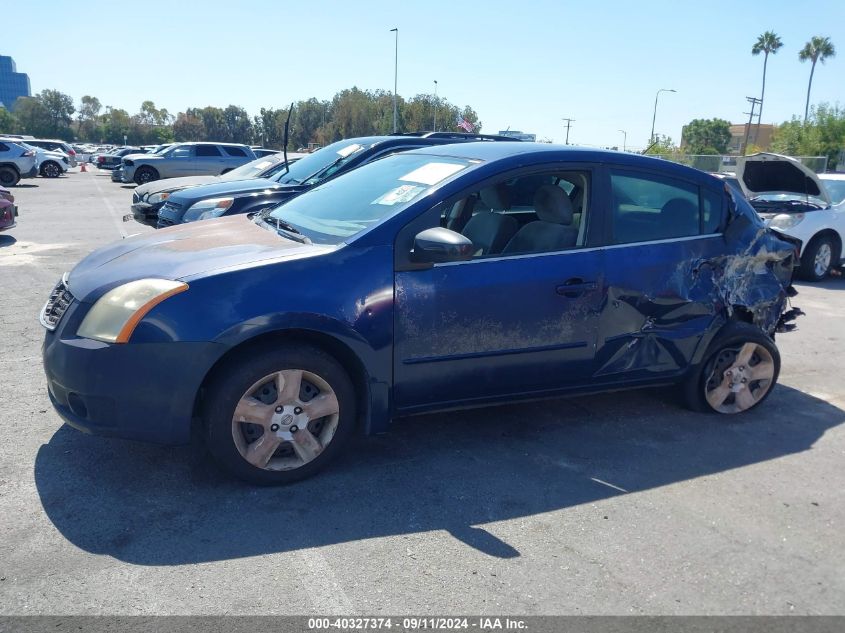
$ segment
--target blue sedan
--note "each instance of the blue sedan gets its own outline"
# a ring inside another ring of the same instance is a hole
[[[91,253],[56,285],[40,316],[46,331],[43,358],[51,402],[65,422],[85,432],[163,443],[187,443],[193,420],[202,426],[211,454],[234,475],[258,484],[286,483],[314,474],[341,451],[356,427],[367,433],[384,432],[392,419],[412,414],[514,400],[668,384],[680,384],[691,408],[731,415],[759,406],[775,385],[781,364],[774,333],[791,329],[797,309],[787,310],[798,243],[764,227],[754,211],[719,180],[694,169],[638,155],[539,144],[467,143],[421,149],[386,157],[330,181],[278,207],[255,214],[207,220],[126,239]]]

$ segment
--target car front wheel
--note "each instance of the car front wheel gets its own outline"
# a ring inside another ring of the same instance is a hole
[[[58,164],[52,161],[46,161],[41,165],[40,170],[42,177],[51,178],[56,178],[61,175],[62,171]]]
[[[839,256],[839,249],[833,238],[828,235],[822,235],[815,238],[809,243],[802,256],[799,271],[802,278],[811,281],[820,281],[827,277],[832,267],[837,263]]]
[[[313,475],[339,454],[355,426],[355,397],[353,385],[345,370],[334,358],[317,348],[306,345],[286,344],[264,350],[253,349],[239,355],[216,372],[205,388],[203,416],[209,450],[218,463],[235,476],[254,484],[271,485],[290,483]]]
[[[14,186],[20,181],[20,177],[17,171],[10,167],[4,166],[0,168],[0,186],[9,187]]]
[[[155,180],[159,180],[159,174],[155,169],[148,167],[141,167],[136,171],[134,180],[139,186]]]
[[[780,355],[772,339],[755,326],[747,323],[731,323],[724,328],[711,345],[703,363],[696,368],[688,379],[684,389],[689,407],[695,410],[724,414],[742,413],[756,407],[768,397],[777,381],[780,368]]]

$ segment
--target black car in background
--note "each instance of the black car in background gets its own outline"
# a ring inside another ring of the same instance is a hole
[[[139,147],[126,146],[118,149],[111,153],[97,155],[95,164],[99,169],[110,170],[115,170],[121,165],[122,157],[134,153],[145,153],[145,150]]]
[[[380,158],[399,152],[430,146],[480,141],[519,142],[518,139],[503,136],[444,132],[429,132],[353,138],[336,142],[308,155],[271,178],[263,178],[219,183],[194,187],[171,194],[159,211],[157,227],[162,228],[193,221],[258,211],[285,201],[328,179]]]

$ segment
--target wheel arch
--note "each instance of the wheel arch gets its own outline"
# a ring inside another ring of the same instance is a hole
[[[248,354],[252,349],[292,342],[309,344],[329,354],[341,364],[351,379],[355,389],[358,418],[356,424],[364,433],[369,434],[371,425],[372,398],[370,384],[370,375],[362,359],[349,345],[337,337],[322,331],[299,327],[262,332],[244,340],[231,347],[210,367],[202,381],[194,399],[193,412],[194,420],[199,418],[203,393],[206,386],[228,363],[236,361],[238,357]]]
[[[842,237],[835,229],[828,227],[817,232],[808,240],[804,250],[806,251],[809,246],[822,237],[829,237],[833,239],[834,243],[838,250],[838,252],[841,256],[843,242]]]

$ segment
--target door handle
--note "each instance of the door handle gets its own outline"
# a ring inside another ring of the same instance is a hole
[[[587,292],[592,291],[597,289],[597,282],[586,282],[580,278],[571,278],[563,283],[563,284],[556,287],[557,294],[570,298],[576,298]]]

